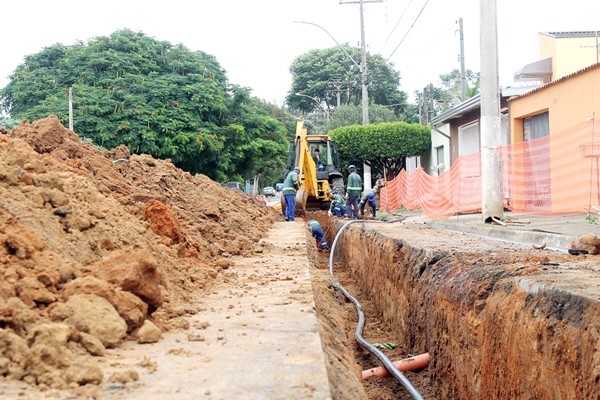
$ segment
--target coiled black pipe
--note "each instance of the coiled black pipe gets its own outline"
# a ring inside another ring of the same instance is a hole
[[[361,347],[368,351],[380,360],[388,371],[409,393],[413,399],[423,400],[424,398],[412,384],[404,375],[404,374],[395,367],[392,361],[388,359],[383,352],[365,340],[362,336],[365,322],[364,313],[360,304],[348,291],[333,278],[333,259],[338,239],[346,228],[355,223],[363,223],[368,222],[365,220],[353,220],[344,224],[338,233],[337,233],[332,245],[329,262],[329,269],[333,290],[339,290],[343,293],[345,297],[353,303],[357,311],[359,319],[355,334],[355,338]],[[387,221],[372,220],[367,223],[388,223],[399,222],[405,219],[405,216]]]

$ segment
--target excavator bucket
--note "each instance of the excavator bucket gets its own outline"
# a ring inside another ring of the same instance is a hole
[[[308,196],[308,193],[302,188],[301,188],[297,191],[296,196],[296,205],[295,214],[296,216],[300,216],[305,215],[306,209],[306,204]]]

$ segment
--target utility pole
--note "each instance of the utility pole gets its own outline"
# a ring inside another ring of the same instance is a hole
[[[459,24],[460,46],[460,57],[459,55],[461,66],[461,101],[465,101],[466,97],[466,84],[465,69],[464,46],[464,40],[463,21],[462,16],[459,20]]]
[[[343,81],[340,79],[334,79],[336,80],[331,80],[329,83],[336,89],[332,90],[327,90],[327,92],[331,93],[331,92],[335,93],[336,97],[336,105],[338,109],[341,105],[341,98]]]
[[[480,127],[481,149],[481,175],[482,197],[482,214],[483,222],[491,222],[492,218],[503,218],[502,185],[502,177],[500,165],[499,147],[501,143],[500,97],[499,92],[497,36],[496,0],[480,0],[480,43],[481,65],[481,110]]]
[[[368,125],[369,123],[368,77],[365,34],[364,23],[364,10],[363,3],[380,3],[384,0],[360,0],[358,1],[348,1],[344,2],[340,1],[340,4],[360,4],[360,16],[361,38],[361,64],[360,68],[361,72],[362,100],[362,121],[363,125]],[[371,189],[371,170],[369,165],[363,163],[363,181],[365,191]]]

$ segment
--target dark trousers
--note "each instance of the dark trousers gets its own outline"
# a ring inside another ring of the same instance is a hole
[[[338,217],[341,217],[345,215],[347,211],[346,207],[345,206],[340,204],[333,207],[332,214]]]
[[[360,212],[363,217],[364,215],[364,213],[367,202],[368,203],[372,210],[373,217],[377,216],[376,215],[376,203],[375,199],[371,200],[368,200],[364,202],[361,201],[359,205]]]
[[[349,196],[346,203],[347,212],[347,216],[351,218],[358,219],[358,204],[359,200],[358,196],[354,196],[350,195]]]
[[[317,226],[313,226],[315,227],[311,227],[311,232],[312,234],[320,245],[322,249],[327,250],[328,250],[328,246],[324,236],[324,234],[321,228]]]

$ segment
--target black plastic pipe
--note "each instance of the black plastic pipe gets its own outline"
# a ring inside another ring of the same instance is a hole
[[[393,363],[384,353],[364,339],[362,335],[365,323],[364,313],[361,305],[342,285],[333,278],[333,259],[338,239],[346,228],[355,223],[390,223],[403,221],[406,217],[402,217],[386,221],[373,220],[368,221],[364,220],[353,220],[345,223],[338,233],[337,233],[332,245],[329,262],[329,269],[333,290],[339,290],[343,293],[345,297],[353,303],[357,311],[359,319],[355,332],[355,338],[361,347],[368,351],[380,360],[388,372],[406,389],[413,399],[421,400],[425,399],[406,377],[403,373],[396,368]]]

